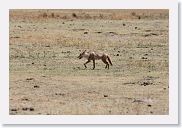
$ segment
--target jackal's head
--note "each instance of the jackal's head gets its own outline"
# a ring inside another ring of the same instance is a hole
[[[86,50],[84,52],[80,53],[81,54],[77,57],[80,59],[83,58],[84,54],[85,54]]]

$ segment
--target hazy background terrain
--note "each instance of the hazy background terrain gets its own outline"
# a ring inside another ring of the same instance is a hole
[[[122,114],[126,115],[137,114],[168,114],[169,109],[168,104],[168,93],[169,89],[168,82],[168,28],[168,10],[10,10],[10,66],[10,114],[73,114],[108,114]],[[100,61],[96,61],[96,69],[91,71],[92,63],[88,63],[88,67],[85,71],[83,64],[86,60],[79,60],[77,57],[81,51],[87,49],[107,53],[111,58],[113,65],[109,70],[105,69],[105,65]]]

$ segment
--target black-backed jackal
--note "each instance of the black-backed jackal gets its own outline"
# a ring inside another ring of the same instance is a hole
[[[88,59],[87,62],[84,63],[85,68],[87,68],[86,64],[92,61],[91,60],[93,61],[93,69],[95,69],[95,60],[100,60],[100,58],[103,62],[104,63],[106,64],[105,68],[109,69],[109,62],[111,66],[112,64],[110,57],[106,54],[105,53],[101,54],[98,54],[94,52],[88,52],[85,50],[84,52],[80,53],[80,55],[78,57],[79,59],[84,58]]]

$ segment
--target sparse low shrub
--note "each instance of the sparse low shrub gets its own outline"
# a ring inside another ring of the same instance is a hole
[[[85,19],[90,19],[92,17],[88,14],[86,14],[85,17]]]
[[[43,18],[47,18],[47,16],[48,16],[46,12],[43,13]]]
[[[136,13],[134,12],[131,13],[132,16],[136,16]]]
[[[74,13],[72,13],[72,17],[77,18],[77,15]]]
[[[51,17],[54,18],[55,17],[54,13],[51,13]]]
[[[63,16],[62,19],[67,19],[68,17],[67,16]]]
[[[101,14],[98,16],[102,19],[105,17],[103,16],[105,15]]]

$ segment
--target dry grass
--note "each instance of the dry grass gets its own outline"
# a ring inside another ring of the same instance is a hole
[[[87,11],[78,9],[74,10],[51,10],[39,10],[33,9],[35,10],[11,10],[10,13],[10,19],[29,20],[27,19],[41,20],[50,18],[61,19],[68,19],[66,20],[73,19],[90,19],[95,19],[120,20],[139,19],[149,19],[147,20],[156,19],[168,19],[168,10],[163,10],[151,9],[145,10],[137,9],[129,10],[125,9],[105,10],[91,10],[89,9],[85,10]]]

